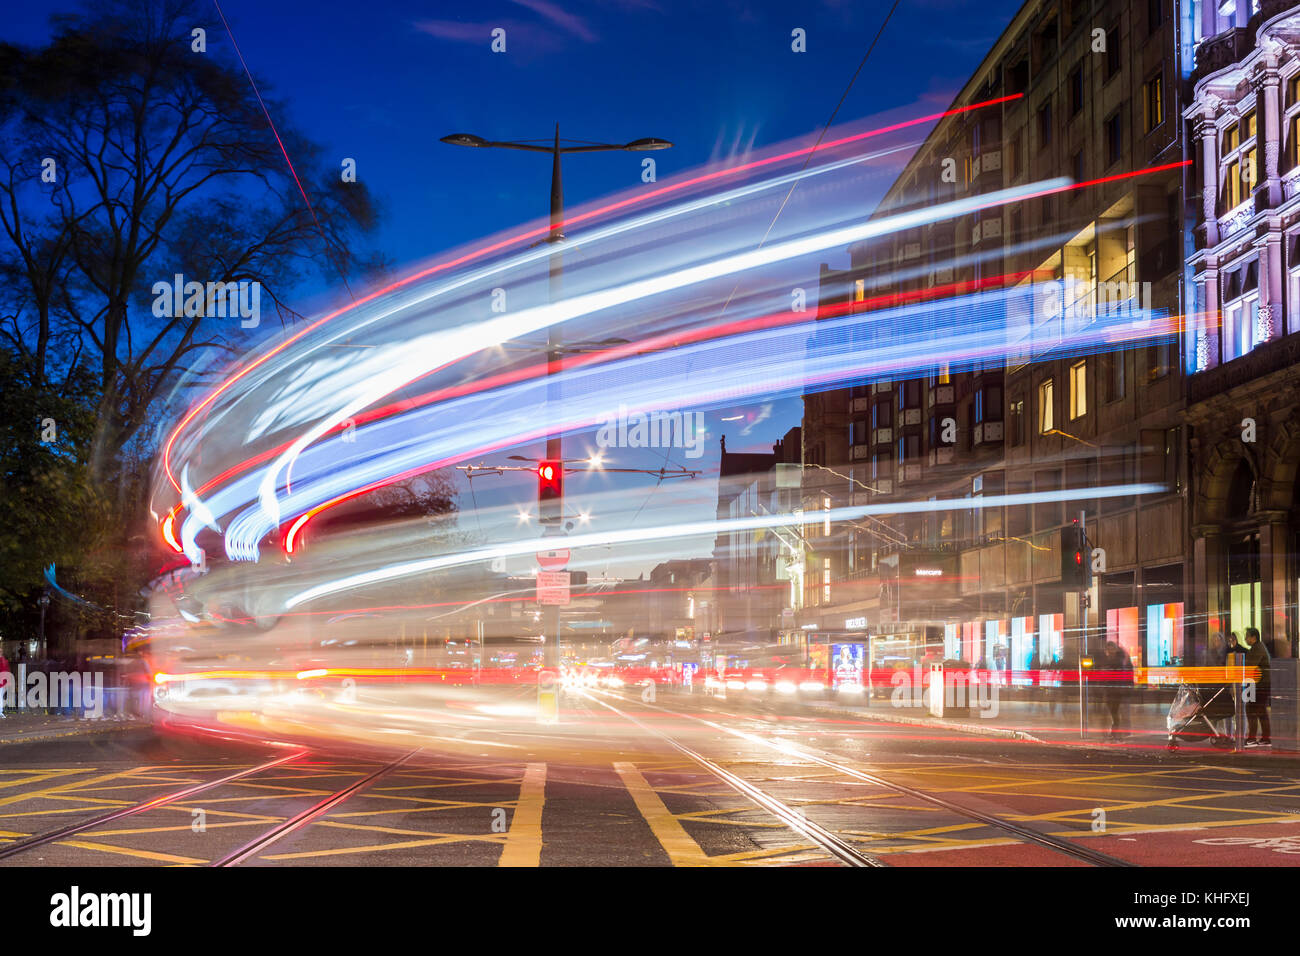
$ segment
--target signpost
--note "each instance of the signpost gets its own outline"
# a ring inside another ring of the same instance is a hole
[[[549,571],[559,571],[565,569],[570,558],[570,551],[566,549],[550,549],[552,550],[539,551],[536,556],[539,567]]]
[[[570,574],[566,571],[548,571],[544,570],[538,572],[537,581],[537,603],[545,605],[567,606],[570,602]]]

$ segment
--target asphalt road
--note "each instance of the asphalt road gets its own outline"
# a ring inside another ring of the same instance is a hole
[[[1300,765],[1287,760],[1236,761],[1200,755],[1069,748],[830,717],[742,710],[722,700],[664,694],[651,704],[633,693],[590,690],[565,698],[561,722],[552,728],[458,731],[457,739],[383,751],[339,745],[266,747],[164,737],[142,728],[0,745],[0,866],[134,866],[226,864],[248,866],[771,866],[806,865],[961,866],[1162,865],[1289,866],[1300,862]]]

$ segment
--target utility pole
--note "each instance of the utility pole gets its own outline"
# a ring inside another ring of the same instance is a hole
[[[552,145],[543,146],[536,142],[516,141],[489,141],[471,134],[454,134],[443,137],[441,141],[449,144],[479,148],[495,147],[537,152],[549,152],[553,158],[550,197],[550,229],[544,241],[554,245],[549,264],[549,298],[552,303],[560,301],[562,289],[562,255],[557,245],[565,238],[562,227],[564,213],[561,162],[562,153],[616,151],[652,151],[671,148],[672,142],[654,138],[644,138],[621,144],[582,143],[577,145],[562,146],[557,122]],[[547,335],[547,403],[548,417],[558,413],[560,406],[559,384],[555,377],[563,350],[562,335],[558,323],[550,323]],[[543,659],[546,670],[560,665],[559,641],[559,605],[548,604],[543,606]],[[564,467],[562,433],[557,430],[547,435],[545,460],[557,462],[561,472]],[[543,522],[543,538],[565,535],[562,498],[558,521],[551,523]]]

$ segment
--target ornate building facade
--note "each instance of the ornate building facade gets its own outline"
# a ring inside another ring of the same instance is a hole
[[[1194,220],[1194,246],[1186,264],[1196,295],[1185,343],[1188,381],[1187,421],[1190,432],[1192,557],[1196,619],[1204,635],[1257,626],[1276,657],[1293,657],[1297,634],[1296,602],[1300,595],[1300,484],[1295,480],[1300,462],[1300,3],[1239,0],[1201,6],[1201,30],[1184,118],[1194,173],[1188,197]]]

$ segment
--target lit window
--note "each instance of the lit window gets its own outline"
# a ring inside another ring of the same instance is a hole
[[[1220,214],[1229,212],[1247,200],[1257,181],[1256,150],[1256,116],[1253,110],[1238,123],[1232,124],[1223,131],[1221,152],[1222,166],[1222,186]]]
[[[865,298],[865,280],[859,278],[855,283],[855,293],[854,302],[862,302]]]
[[[1080,361],[1071,366],[1070,375],[1070,420],[1078,419],[1087,413],[1086,386],[1086,361]]]
[[[824,520],[823,523],[823,535],[828,537],[831,533],[831,521],[830,517],[831,503],[831,498],[828,496],[824,496],[823,501]]]
[[[1040,433],[1046,434],[1054,430],[1054,381],[1049,378],[1040,384],[1038,390],[1040,429]]]
[[[823,558],[823,603],[829,603],[831,599],[831,562],[830,558]]]
[[[1150,132],[1164,121],[1163,105],[1163,74],[1159,73],[1144,85],[1144,113],[1145,131]]]

